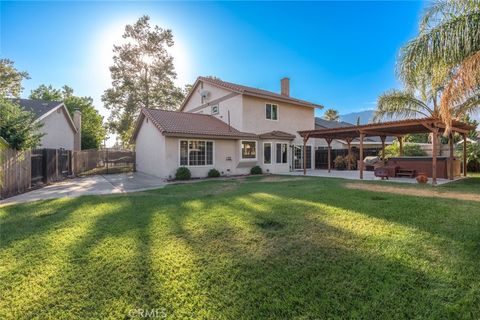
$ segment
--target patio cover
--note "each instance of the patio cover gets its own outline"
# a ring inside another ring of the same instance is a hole
[[[412,119],[379,123],[373,123],[364,125],[324,129],[307,130],[297,132],[303,137],[304,143],[304,148],[306,148],[306,143],[309,138],[323,138],[327,141],[329,154],[329,172],[330,170],[330,144],[333,139],[342,139],[347,142],[349,153],[351,148],[350,144],[353,139],[360,138],[360,179],[363,179],[363,141],[366,136],[379,136],[382,141],[382,158],[384,158],[385,142],[386,136],[394,136],[398,138],[400,145],[400,152],[403,156],[403,142],[402,137],[407,134],[430,133],[437,138],[441,134],[445,132],[445,125],[440,119],[434,118],[420,118],[418,119]],[[464,168],[466,168],[466,136],[469,131],[476,129],[472,125],[456,120],[452,121],[452,132],[457,132],[463,136]],[[432,168],[433,172],[432,183],[436,185],[436,162],[438,147],[437,145],[438,139],[432,139],[433,150],[432,163]],[[453,139],[450,139],[450,157],[453,161]],[[306,174],[305,164],[304,166],[304,174]],[[453,171],[453,164],[449,170]],[[466,169],[463,174],[466,175]]]

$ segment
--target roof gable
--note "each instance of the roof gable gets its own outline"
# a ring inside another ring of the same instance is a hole
[[[36,118],[39,118],[55,109],[63,104],[62,102],[56,101],[44,101],[40,100],[22,99],[14,99],[13,102],[19,105],[25,110],[31,112],[35,114]]]
[[[315,108],[323,108],[323,106],[319,104],[312,103],[304,100],[298,99],[292,97],[269,91],[261,89],[246,86],[211,78],[205,77],[198,77],[187,96],[180,107],[180,111],[182,111],[194,92],[196,91],[196,88],[200,82],[203,82],[237,93],[250,96],[265,98],[276,101],[280,101],[297,105]]]
[[[66,107],[63,102],[55,101],[32,100],[30,99],[14,99],[13,102],[19,105],[25,110],[33,113],[37,122],[45,118],[56,110],[62,107],[62,111],[67,121],[75,133],[78,131]]]

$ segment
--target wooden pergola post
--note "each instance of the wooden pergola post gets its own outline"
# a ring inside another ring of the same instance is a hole
[[[453,133],[450,133],[449,138],[449,156],[450,160],[449,173],[449,179],[452,180],[454,179],[454,159],[453,140]]]
[[[307,156],[306,148],[306,144],[309,138],[309,137],[308,133],[303,139],[303,172],[305,176],[306,174],[306,167],[307,161],[306,154]]]
[[[347,142],[348,150],[348,158],[349,158],[347,162],[347,170],[351,170],[351,164],[350,160],[351,156],[351,143],[353,139],[351,138],[346,138],[345,141]]]
[[[385,144],[386,136],[380,136],[381,141],[382,145],[382,161],[385,161]]]
[[[364,133],[360,133],[360,143],[359,160],[359,169],[360,179],[363,179],[363,170],[364,166],[363,159],[363,142],[365,134]]]
[[[438,143],[438,128],[434,127],[432,129],[432,185],[436,186],[437,182],[437,163]]]
[[[463,135],[463,174],[465,178],[467,175],[467,136],[464,132]]]
[[[331,143],[333,139],[329,138],[325,138],[326,141],[328,146],[328,171],[330,174],[331,170]]]
[[[401,157],[403,157],[404,153],[403,148],[403,136],[398,136],[397,138],[399,142],[399,152]]]

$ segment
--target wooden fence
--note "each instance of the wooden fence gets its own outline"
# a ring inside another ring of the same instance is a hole
[[[31,188],[31,151],[19,151],[8,149],[0,150],[0,198],[4,198],[25,192]]]

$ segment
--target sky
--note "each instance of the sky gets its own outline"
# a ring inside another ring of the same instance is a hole
[[[425,3],[409,1],[405,2],[214,2],[91,2],[0,2],[0,57],[13,60],[17,68],[30,74],[31,79],[24,82],[24,97],[41,84],[49,84],[59,88],[66,84],[73,88],[76,95],[91,96],[97,109],[106,119],[109,113],[101,103],[101,95],[111,84],[109,67],[112,63],[112,46],[121,40],[125,25],[134,23],[141,15],[150,15],[151,23],[173,31],[175,44],[171,51],[178,76],[176,82],[180,86],[193,83],[198,75],[212,75],[227,81],[279,92],[281,77],[291,78],[291,95],[335,109],[342,114],[374,109],[378,95],[387,90],[402,87],[395,75],[395,65],[400,47],[417,34],[418,21]],[[324,114],[319,110],[316,115]]]

